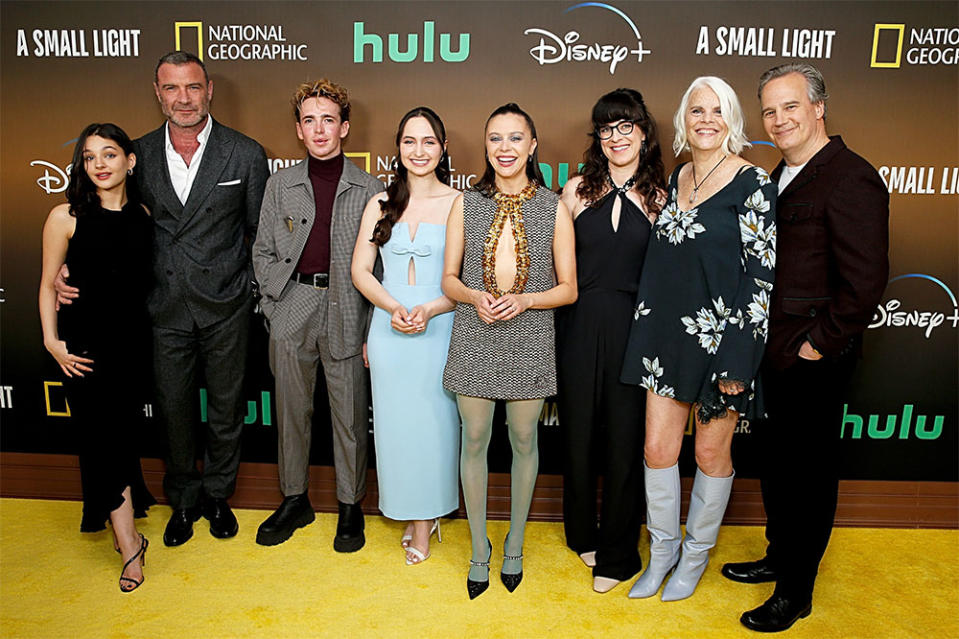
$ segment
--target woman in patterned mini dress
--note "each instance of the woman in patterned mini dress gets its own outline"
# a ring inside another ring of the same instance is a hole
[[[674,117],[676,155],[689,149],[692,161],[679,166],[670,177],[667,202],[656,222],[643,269],[623,371],[622,381],[647,388],[645,456],[645,482],[651,554],[649,565],[629,594],[636,599],[655,595],[669,571],[676,570],[661,594],[665,602],[691,596],[706,567],[709,549],[714,546],[732,486],[731,440],[739,416],[762,414],[755,380],[766,342],[769,298],[773,283],[775,256],[775,188],[765,172],[736,155],[749,144],[743,130],[743,116],[734,90],[718,77],[699,77],[688,88]],[[680,483],[677,463],[690,410],[695,413],[695,453],[697,469],[691,496],[685,539],[680,543]]]
[[[536,155],[537,139],[533,120],[512,102],[495,110],[485,125],[486,171],[478,183],[454,202],[447,224],[443,290],[457,305],[443,387],[455,393],[463,425],[460,468],[472,539],[472,559],[467,585],[471,600],[489,586],[489,562],[492,550],[486,534],[487,454],[496,400],[506,400],[506,413],[512,450],[510,531],[505,540],[501,579],[511,593],[521,581],[524,533],[538,468],[537,426],[544,399],[556,393],[555,343],[552,308],[572,303],[577,296],[572,219],[557,195],[545,188]]]

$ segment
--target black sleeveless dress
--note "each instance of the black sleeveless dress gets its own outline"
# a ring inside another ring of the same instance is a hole
[[[103,529],[110,512],[122,504],[124,488],[130,486],[135,516],[144,516],[147,508],[156,502],[145,486],[140,465],[138,424],[142,422],[144,404],[148,396],[150,364],[150,324],[146,309],[146,298],[152,284],[152,244],[153,222],[140,205],[127,203],[121,211],[102,209],[77,217],[75,233],[69,243],[66,260],[70,273],[70,284],[80,289],[79,297],[70,305],[64,305],[58,315],[58,333],[71,353],[93,359],[93,372],[64,380],[71,417],[77,425],[83,497],[82,532],[95,532]]]
[[[649,219],[633,202],[613,191],[577,216],[575,223],[577,273],[579,294],[577,303],[557,311],[557,341],[560,421],[564,448],[564,523],[568,547],[579,553],[597,550],[595,576],[626,580],[642,568],[637,548],[642,518],[643,484],[642,459],[645,416],[645,389],[619,381],[632,319],[633,305],[651,231]],[[596,525],[596,476],[604,473],[603,503],[598,529]],[[613,231],[611,216],[615,200],[622,202],[618,228]]]

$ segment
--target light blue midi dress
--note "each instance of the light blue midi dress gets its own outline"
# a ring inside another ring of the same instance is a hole
[[[405,334],[391,328],[391,314],[375,307],[367,343],[373,394],[373,424],[380,509],[387,517],[398,520],[425,520],[445,515],[458,508],[458,469],[460,424],[454,395],[441,385],[448,352],[453,320],[453,312],[433,316],[423,333]],[[442,296],[441,283],[446,226],[420,222],[412,239],[408,223],[398,222],[393,226],[391,238],[380,250],[384,271],[382,284],[389,293],[408,310]],[[416,286],[408,285],[409,263],[413,260]]]

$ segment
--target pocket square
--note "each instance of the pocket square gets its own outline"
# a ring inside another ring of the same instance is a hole
[[[241,179],[236,179],[234,180],[218,183],[217,186],[230,186],[237,185],[241,183]]]

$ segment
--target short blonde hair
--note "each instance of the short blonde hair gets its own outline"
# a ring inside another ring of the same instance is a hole
[[[723,119],[727,127],[727,133],[722,143],[723,149],[728,154],[739,154],[743,149],[751,146],[744,132],[744,117],[737,95],[730,85],[720,78],[713,76],[702,76],[694,79],[683,96],[680,104],[673,118],[675,133],[673,147],[676,157],[685,150],[689,150],[685,124],[685,115],[688,108],[691,95],[695,90],[702,88],[708,88],[714,92],[718,98]]]
[[[291,101],[294,111],[294,115],[297,122],[300,118],[300,109],[303,102],[311,98],[326,98],[337,104],[340,108],[341,121],[345,122],[350,120],[350,103],[347,89],[332,82],[325,77],[317,81],[301,83],[294,92]]]

